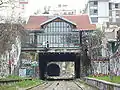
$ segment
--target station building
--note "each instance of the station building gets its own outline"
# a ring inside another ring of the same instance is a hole
[[[23,42],[22,51],[34,51],[39,53],[39,57],[40,77],[42,79],[44,79],[45,74],[47,65],[48,62],[55,61],[71,61],[75,62],[75,73],[76,77],[79,77],[80,75],[80,57],[76,58],[76,53],[80,54],[80,44],[82,40],[82,33],[87,32],[91,32],[95,30],[96,30],[96,25],[91,23],[88,15],[74,15],[56,16],[48,16],[42,15],[44,16],[30,16],[28,21],[26,25],[25,24],[25,29],[28,33],[27,40],[24,44]]]

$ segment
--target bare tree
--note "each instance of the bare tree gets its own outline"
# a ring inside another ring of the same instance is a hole
[[[20,38],[23,33],[23,29],[24,29],[23,27],[23,23],[24,21],[20,15],[20,12],[16,13],[16,3],[15,5],[16,1],[14,0],[8,0],[5,2],[2,3],[7,3],[9,7],[5,9],[7,10],[3,11],[6,12],[10,13],[10,15],[5,17],[2,17],[3,22],[0,23],[0,44],[1,42],[0,47],[0,53],[4,53],[2,52],[5,51],[9,49],[10,49],[12,44],[15,44],[15,39],[17,38],[21,39]],[[12,11],[7,11],[10,10]]]
[[[22,34],[23,26],[22,26],[19,24],[15,24],[5,23],[1,23],[0,26],[0,44],[1,42],[0,47],[0,53],[4,53],[4,51],[11,49],[13,43],[14,45],[16,43],[15,39],[19,37],[19,39]]]
[[[1,5],[5,4],[8,4],[14,1],[15,2],[17,1],[15,0],[0,0],[0,3],[1,7],[5,7]]]
[[[88,53],[91,58],[96,58],[97,56],[101,56],[101,51],[100,53],[102,46],[102,39],[104,36],[104,32],[103,32],[98,29],[99,30],[94,31],[93,33],[89,33],[83,37],[83,44],[87,46],[88,50]]]
[[[91,59],[95,59],[96,58],[97,60],[97,57],[101,56],[101,51],[102,47],[101,43],[102,45],[102,38],[104,37],[104,33],[101,31],[99,30],[97,30],[93,32],[83,32],[82,39],[82,58],[83,72],[84,73],[87,75],[87,72],[89,75],[88,70],[89,72],[91,68],[92,70],[91,61],[92,63]]]
[[[3,5],[2,4],[0,8],[3,8],[4,12],[9,13],[8,16],[5,16],[3,12],[1,12],[0,11],[1,15],[2,18],[0,18],[2,21],[0,24],[0,61],[1,63],[0,64],[3,66],[0,68],[1,70],[0,75],[1,77],[1,72],[3,77],[5,73],[9,71],[5,71],[7,70],[9,66],[7,66],[8,64],[8,59],[4,57],[9,57],[10,60],[10,52],[12,49],[13,44],[17,49],[18,52],[17,53],[19,52],[20,54],[20,50],[18,48],[22,47],[19,44],[18,46],[18,42],[20,44],[22,38],[25,34],[24,33],[23,23],[24,21],[20,15],[20,12],[17,12],[16,1],[14,0],[5,0],[7,1],[2,3],[4,4],[8,4],[7,7],[3,7],[5,6]],[[2,58],[3,57],[5,58]],[[11,71],[10,72],[11,74]]]
[[[0,0],[0,5],[4,4],[3,3],[3,2],[4,1]]]

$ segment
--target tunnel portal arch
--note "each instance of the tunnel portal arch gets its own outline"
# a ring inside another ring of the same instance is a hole
[[[59,65],[58,65],[55,63],[50,63],[52,64],[48,64],[47,68],[47,72],[46,70],[48,76],[59,76],[60,74],[60,69]]]
[[[55,62],[67,62],[71,62],[71,61],[75,63],[74,65],[75,73],[74,71],[75,75],[75,78],[79,78],[80,76],[80,59],[77,55],[77,53],[73,53],[75,52],[71,53],[67,52],[69,53],[64,53],[60,52],[62,53],[57,52],[53,53],[55,52],[51,53],[47,52],[48,53],[39,53],[39,75],[40,79],[45,80],[46,78],[47,73],[49,74],[47,75],[54,76],[60,76],[60,72],[60,68],[59,65],[58,65],[55,63],[55,68],[54,65],[53,66],[52,71],[50,70],[46,70],[50,67],[46,67],[48,66],[48,63]],[[53,71],[59,71],[59,72],[56,72],[56,75]],[[55,70],[55,69],[56,66],[58,70]],[[50,71],[53,73],[49,73]]]

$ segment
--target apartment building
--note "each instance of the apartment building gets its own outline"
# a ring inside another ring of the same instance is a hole
[[[76,15],[76,9],[65,4],[59,4],[56,6],[45,6],[44,9],[44,13],[42,14],[46,14],[49,15],[47,14],[52,15]]]
[[[105,22],[120,22],[120,0],[88,0],[88,1],[86,5],[83,13],[88,14],[90,16],[91,20],[92,23],[99,24],[103,24]]]
[[[64,5],[60,4],[55,8],[51,8],[50,13],[54,15],[75,15],[76,13],[76,9],[71,8],[67,5],[62,4]]]

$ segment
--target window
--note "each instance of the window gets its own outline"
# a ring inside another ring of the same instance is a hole
[[[94,5],[98,5],[98,2],[96,1],[94,1]]]
[[[120,16],[120,14],[118,13],[116,13],[116,16]]]
[[[66,11],[65,13],[64,11],[64,15],[67,15]]]
[[[98,10],[96,9],[90,9],[90,15],[97,15],[98,14]]]
[[[114,11],[109,11],[109,16],[112,16],[112,12]]]
[[[116,16],[120,16],[120,11],[118,10],[116,10]]]
[[[112,5],[113,4],[109,3],[109,10],[112,10]]]
[[[98,1],[90,1],[89,3],[90,7],[94,7],[95,5],[95,8],[98,4]]]
[[[97,23],[98,21],[98,17],[91,17],[92,24],[93,23]]]
[[[94,12],[95,13],[97,13],[99,11],[95,9]]]
[[[115,7],[116,8],[118,8],[118,4],[116,2]]]
[[[41,37],[39,35],[38,40],[38,42],[41,43],[42,42],[46,43],[47,40],[50,44],[49,46],[52,47],[68,47],[68,44],[70,47],[74,47],[74,43],[75,44],[79,41],[79,37],[76,37],[75,36],[77,36],[75,33],[75,35],[74,38],[75,38],[74,42],[72,42],[70,37],[72,36],[70,34],[73,28],[72,26],[71,28],[72,25],[63,21],[56,21],[52,22],[47,25],[49,27],[46,27],[44,32],[43,35],[45,36]],[[41,47],[44,47],[45,45],[46,44],[42,44]],[[80,35],[79,34],[77,31],[78,35]],[[43,40],[40,40],[41,39]]]

